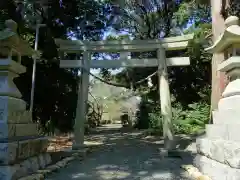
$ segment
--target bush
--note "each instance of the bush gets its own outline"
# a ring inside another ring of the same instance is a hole
[[[179,104],[175,106],[172,110],[173,110],[173,125],[175,134],[193,134],[199,131],[204,129],[206,124],[209,122],[210,107],[211,106],[205,103],[199,102],[198,103],[190,104],[187,109],[183,109]],[[163,133],[161,110],[159,107],[154,108],[151,113],[148,113],[148,117],[147,122],[145,118],[145,123],[148,124],[149,134],[152,135],[162,135]]]
[[[149,114],[150,128],[150,132],[149,130],[150,135],[157,135],[162,136],[163,134],[162,118],[160,107],[159,109],[158,107],[154,110],[155,111]]]
[[[148,100],[144,97],[143,97],[139,105],[139,111],[137,111],[136,116],[136,121],[135,128],[140,129],[148,129],[150,127],[150,123],[148,122],[150,122],[149,118],[150,108],[151,110]]]
[[[210,105],[207,105],[209,104],[198,102],[200,103],[196,103],[188,105],[188,109],[184,110],[182,109],[178,106],[177,108],[173,109],[173,119],[174,129],[176,134],[189,134],[196,133],[196,132],[205,128],[205,123],[206,125],[209,121],[210,109]]]

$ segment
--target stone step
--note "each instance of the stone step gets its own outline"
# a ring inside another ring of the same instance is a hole
[[[240,142],[240,134],[239,136],[240,128],[240,124],[209,124],[211,125],[206,125],[206,137],[212,139],[218,139],[234,141]]]
[[[1,179],[2,180],[15,180],[37,172],[39,169],[43,169],[45,168],[52,163],[52,160],[50,154],[46,153],[36,156],[32,157],[17,164],[13,165],[0,165]]]
[[[216,124],[240,124],[240,110],[232,109],[224,109],[226,110],[217,111],[213,111],[213,123]]]
[[[213,160],[201,155],[197,155],[194,161],[194,165],[205,175],[209,176],[212,180],[239,180],[240,178],[240,170],[232,168],[226,165]]]
[[[0,143],[0,165],[5,165],[17,163],[18,161],[27,159],[27,158],[43,153],[47,151],[48,143],[48,138],[44,137],[39,138],[31,139],[26,140],[11,142]]]
[[[8,118],[7,122],[10,123],[15,124],[13,123],[21,124],[25,124],[23,123],[27,124],[32,123],[32,112],[28,111],[15,111],[13,112],[9,112],[8,117]]]
[[[220,111],[228,109],[232,109],[239,110],[240,99],[240,95],[237,95],[233,96],[227,97],[220,99],[220,100],[218,104],[218,110]]]
[[[38,135],[38,125],[33,123],[29,124],[8,124],[4,122],[0,122],[0,139],[8,139],[14,137],[29,136],[33,136]]]
[[[10,111],[11,110],[4,112],[5,111],[0,112],[0,122],[10,123],[14,124],[15,123],[21,124],[24,123],[32,123],[32,113],[29,111]],[[2,117],[1,115],[2,112]]]
[[[222,139],[216,140],[205,138],[200,138],[202,139],[197,139],[196,144],[198,153],[207,157],[211,159],[227,165],[233,168],[239,169],[240,172],[240,143],[235,142],[231,141],[221,140]]]

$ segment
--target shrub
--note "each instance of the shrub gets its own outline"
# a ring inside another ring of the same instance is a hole
[[[173,125],[175,134],[193,134],[205,128],[205,124],[209,122],[210,107],[211,106],[205,103],[199,102],[197,103],[189,104],[187,108],[188,109],[183,109],[181,105],[177,104],[172,110],[173,110]],[[162,120],[161,111],[159,107],[154,108],[151,113],[148,113],[148,119],[144,119],[144,122],[149,125],[148,126],[149,132],[147,132],[151,135],[162,135],[163,133]]]
[[[198,102],[200,103],[196,103],[188,105],[188,109],[184,110],[179,107],[175,108],[173,112],[173,121],[175,133],[180,134],[178,133],[185,134],[190,134],[195,133],[200,130],[205,128],[205,124],[209,122],[210,106],[209,104]]]

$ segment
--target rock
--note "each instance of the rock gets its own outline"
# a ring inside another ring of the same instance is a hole
[[[47,149],[48,152],[53,152],[57,149],[53,146],[49,146]]]
[[[48,166],[46,169],[51,171],[52,172],[56,172],[59,168],[60,170],[60,167],[56,165],[50,165],[52,166]]]
[[[73,153],[72,157],[73,156],[74,157],[78,157],[79,156],[78,153]]]
[[[29,157],[30,153],[30,149],[31,149],[29,144],[29,140],[23,140],[25,141],[20,141],[19,143],[18,154],[18,158],[21,159],[25,159]]]
[[[12,142],[10,143],[0,143],[0,164],[3,164],[7,165],[14,162],[17,158],[18,143],[16,142]]]
[[[203,138],[204,139],[198,139],[197,142],[197,149],[200,154],[210,158],[219,162],[230,166],[233,168],[235,168],[240,169],[240,143],[237,142],[233,142],[224,140],[220,140]]]
[[[52,161],[51,157],[49,153],[44,154],[43,156],[45,160],[45,164],[48,165],[52,163]]]
[[[35,171],[39,170],[40,166],[39,167],[39,162],[37,157],[33,157],[28,160],[31,162],[31,168],[33,172],[37,172]]]
[[[52,172],[48,169],[44,169],[42,170],[38,170],[37,173],[39,174],[43,174],[44,176],[51,173]]]
[[[33,173],[31,161],[30,160],[27,160],[23,161],[21,164],[20,162],[21,172],[23,175],[21,176],[24,176],[30,173]]]
[[[68,157],[64,159],[67,163],[74,160],[76,158],[73,156],[69,157]]]
[[[200,176],[195,180],[213,180],[207,176],[202,175]]]
[[[18,179],[19,180],[44,180],[44,175],[40,174],[34,174],[32,175]]]
[[[217,160],[219,162],[224,163],[225,161],[224,153],[224,149],[221,147],[219,147],[219,142],[215,141],[211,141],[210,146],[210,152],[211,152],[210,154],[210,158]]]
[[[20,167],[19,165],[15,165],[13,166],[0,166],[0,179],[3,180],[10,180],[18,178],[19,176],[17,172],[19,171]]]
[[[42,154],[38,156],[38,160],[40,169],[42,169],[46,167],[46,161],[43,154]]]
[[[183,165],[182,168],[187,171],[190,176],[194,178],[197,178],[202,175],[197,168],[192,165]]]
[[[64,161],[60,161],[55,164],[61,168],[65,167],[66,166],[66,162],[63,160]]]
[[[207,140],[209,139],[203,138],[201,139],[197,139],[196,144],[197,152],[200,154],[202,154],[208,157],[211,155],[211,150],[210,152],[211,146],[211,141]]]
[[[192,165],[183,165],[182,168],[187,171],[191,178],[198,180],[211,180],[211,178],[208,178],[210,177],[204,175],[200,172],[199,171],[197,168]]]
[[[240,178],[240,169],[236,169],[232,168],[229,166],[218,162],[214,160],[208,158],[204,156],[198,155],[197,156],[195,159],[195,163],[199,170],[214,180],[239,180]]]

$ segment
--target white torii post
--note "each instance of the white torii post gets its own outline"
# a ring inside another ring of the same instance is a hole
[[[172,115],[171,98],[170,90],[168,80],[167,64],[166,60],[165,49],[162,48],[157,50],[157,56],[159,64],[158,67],[159,85],[159,89],[161,109],[161,113],[163,118],[163,123],[162,121],[163,126],[163,130],[164,144],[165,149],[170,150],[174,148],[174,136],[172,119]]]
[[[86,51],[84,52],[83,53],[83,66],[81,69],[81,73],[80,80],[78,88],[78,94],[77,107],[75,120],[74,131],[74,139],[72,149],[75,150],[81,149],[84,144],[84,131],[86,119],[86,114],[88,97],[89,85],[89,75],[88,71],[90,71],[90,69],[91,53],[87,51]]]
[[[183,36],[166,38],[162,40],[136,40],[128,41],[130,40],[118,41],[98,41],[94,42],[73,40],[75,41],[68,40],[56,39],[56,44],[60,46],[60,51],[68,53],[77,53],[80,51],[84,51],[84,56],[83,61],[79,60],[60,60],[60,67],[65,68],[80,68],[84,69],[82,72],[81,83],[79,89],[77,112],[74,129],[75,131],[75,138],[73,146],[73,149],[77,149],[81,148],[84,142],[84,124],[86,120],[86,110],[89,82],[89,74],[90,68],[109,68],[132,67],[158,67],[160,100],[161,104],[161,110],[163,117],[163,128],[165,143],[165,148],[169,150],[173,149],[172,142],[174,138],[172,119],[171,102],[170,93],[167,75],[167,66],[183,66],[190,65],[190,61],[189,57],[178,57],[166,58],[165,51],[178,50],[186,49],[190,40],[193,39],[193,34]],[[120,60],[100,60],[91,61],[90,54],[92,52],[120,52]],[[126,52],[133,52],[133,51],[137,52],[150,51],[157,51],[157,58],[143,59],[132,59],[128,57]]]

